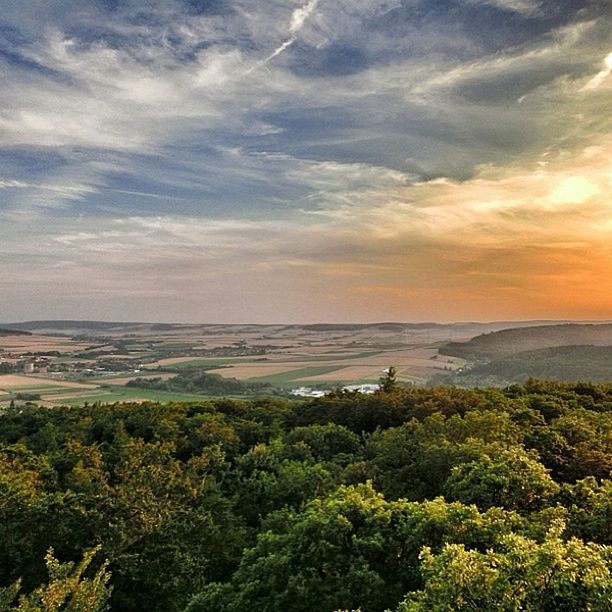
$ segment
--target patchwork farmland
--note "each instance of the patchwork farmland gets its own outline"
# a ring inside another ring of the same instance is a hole
[[[503,328],[503,324],[460,324],[452,325],[387,323],[360,325],[198,325],[58,321],[0,325],[4,331],[0,338],[0,405],[32,401],[50,407],[66,404],[123,401],[164,401],[168,400],[197,401],[215,394],[226,384],[228,396],[261,393],[287,396],[292,388],[303,386],[326,390],[337,385],[376,383],[389,366],[395,366],[400,384],[423,385],[438,373],[458,371],[466,362],[461,358],[440,354],[439,348],[448,342],[467,340],[485,331]],[[212,382],[216,392],[207,390]]]

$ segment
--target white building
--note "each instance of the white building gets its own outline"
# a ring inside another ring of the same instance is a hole
[[[372,394],[380,389],[380,385],[376,383],[369,383],[371,384],[354,385],[350,385],[343,387],[343,390],[351,392],[358,392],[364,394]]]
[[[290,394],[295,396],[304,397],[310,397],[314,398],[318,397],[322,397],[329,393],[329,391],[312,389],[307,387],[299,387],[291,390]]]

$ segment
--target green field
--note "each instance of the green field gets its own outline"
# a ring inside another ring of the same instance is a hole
[[[286,359],[280,360],[277,355],[274,359],[263,358],[257,355],[245,357],[224,357],[196,358],[189,360],[163,366],[163,370],[178,370],[199,367],[208,367],[212,368],[239,363],[255,363],[266,362],[271,363],[280,362],[284,363],[307,362],[332,361],[339,361],[370,357],[380,354],[380,351],[366,351],[368,352],[341,354],[309,355],[293,355]]]
[[[284,363],[301,362],[306,362],[346,360],[371,357],[372,356],[379,355],[382,351],[368,351],[360,353],[336,354],[308,355],[291,357],[290,359],[284,360]]]
[[[174,392],[128,387],[117,385],[110,385],[94,389],[84,389],[60,387],[36,388],[30,388],[0,394],[0,403],[7,403],[15,399],[17,393],[30,393],[42,396],[40,402],[49,403],[53,405],[66,405],[73,406],[98,403],[111,403],[139,399],[157,402],[195,402],[208,400],[216,397],[202,394]],[[56,399],[55,396],[60,394],[67,396],[61,399]],[[74,396],[69,397],[72,391]]]
[[[209,396],[187,393],[177,393],[135,388],[131,388],[119,386],[113,386],[106,389],[100,389],[99,392],[72,398],[66,398],[56,403],[63,405],[82,405],[86,402],[90,403],[112,403],[122,401],[130,401],[130,399],[143,399],[152,401],[167,402],[177,402],[182,401],[187,402],[200,401],[210,399]]]
[[[57,385],[53,385],[20,386],[11,386],[3,387],[3,391],[14,394],[15,393],[28,393],[41,394],[66,393],[82,391],[86,391],[88,389],[82,389]]]
[[[189,350],[192,346],[192,342],[181,342],[177,341],[173,342],[167,342],[165,341],[161,343],[156,343],[154,350],[156,352],[161,352],[181,350]]]
[[[211,368],[237,363],[250,362],[256,362],[262,358],[254,357],[228,357],[224,358],[197,358],[190,360],[162,366],[164,370],[176,370],[187,369],[196,367]]]
[[[305,382],[299,380],[301,379],[328,373],[344,369],[345,365],[331,365],[327,366],[317,366],[302,368],[272,375],[252,378],[248,381],[255,382],[264,382],[279,387],[293,386],[299,382],[306,384],[314,381],[309,381]],[[317,382],[324,382],[328,385],[327,381],[315,381]]]

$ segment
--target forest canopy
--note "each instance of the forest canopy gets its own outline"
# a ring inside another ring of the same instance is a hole
[[[0,610],[95,610],[323,612],[342,610],[413,612],[424,610],[609,610],[612,593],[612,485],[612,386],[530,382],[502,389],[401,389],[394,386],[370,396],[341,391],[303,403],[267,398],[246,401],[222,399],[194,404],[122,404],[46,409],[31,405],[7,410],[0,419]]]

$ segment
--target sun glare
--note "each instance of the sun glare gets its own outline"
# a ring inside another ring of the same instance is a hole
[[[592,197],[600,193],[599,186],[588,180],[583,177],[578,176],[574,176],[562,180],[554,189],[550,197],[551,201],[558,204],[582,204]]]

